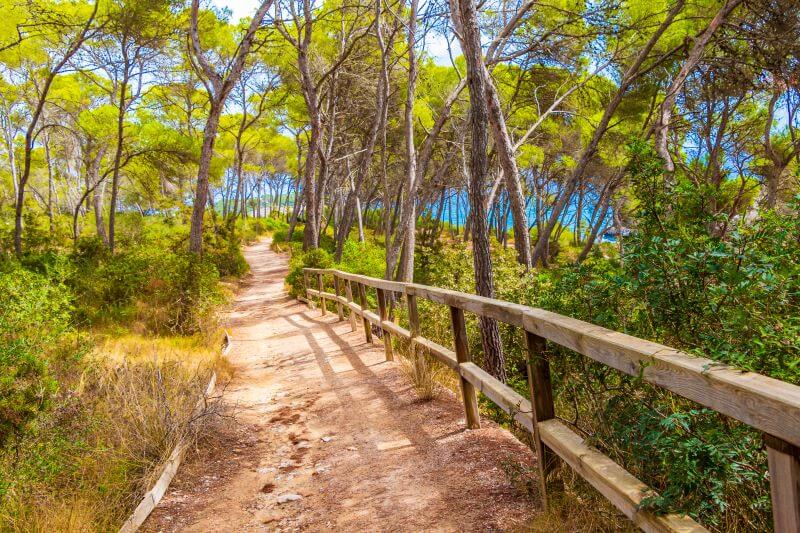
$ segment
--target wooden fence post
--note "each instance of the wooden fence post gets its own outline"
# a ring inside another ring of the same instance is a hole
[[[339,299],[341,296],[340,279],[334,272],[333,276],[334,282],[334,287],[335,293],[337,297],[337,310],[339,321],[344,321],[343,307],[341,302]]]
[[[458,363],[465,363],[470,362],[470,358],[464,313],[462,309],[454,306],[450,306],[456,356]],[[473,385],[459,374],[467,424],[468,429],[476,429],[480,428],[480,420],[476,392]]]
[[[363,311],[367,311],[366,304],[366,290],[364,284],[360,283],[356,283],[357,288],[359,296],[359,305],[361,306],[363,323],[365,332],[365,338],[368,343],[372,343],[372,337],[371,324]]]
[[[391,334],[387,331],[383,329],[382,324],[384,321],[388,320],[388,314],[386,292],[381,288],[376,289],[379,309],[379,314],[381,322],[381,327],[384,347],[387,361],[391,361],[394,360]]]
[[[410,294],[406,295],[407,300],[409,324],[410,328],[410,334],[412,338],[419,336],[420,331],[418,311],[416,301],[416,296]]]
[[[318,288],[320,300],[321,308],[321,316],[325,316],[327,312],[326,305],[326,300],[322,295],[324,288],[323,280],[323,276],[322,272],[317,274],[318,284]]]
[[[420,329],[418,309],[415,295],[407,294],[406,296],[407,300],[408,314],[410,330],[410,346],[411,356],[418,375],[422,372],[423,359],[423,355],[419,350],[415,338],[420,336]]]
[[[764,441],[767,447],[774,526],[775,533],[792,533],[800,531],[800,448],[773,436],[764,433]]]
[[[549,363],[545,353],[546,345],[545,339],[532,333],[525,331],[528,352],[527,369],[532,408],[532,416],[535,445],[539,470],[542,501],[544,509],[548,508],[547,484],[548,478],[558,466],[559,457],[542,442],[537,424],[555,417],[555,413]]]
[[[345,284],[346,298],[349,303],[355,302],[352,290],[352,284],[350,280],[345,280]],[[357,329],[357,322],[356,318],[355,313],[352,308],[348,306],[348,313],[350,321],[351,327],[351,331],[355,332]]]

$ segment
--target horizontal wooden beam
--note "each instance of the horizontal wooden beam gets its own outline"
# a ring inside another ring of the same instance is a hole
[[[413,337],[411,340],[413,345],[419,346],[427,351],[438,360],[448,367],[457,371],[458,367],[458,364],[455,352],[430,340],[420,337]]]
[[[800,445],[800,387],[755,373],[742,371],[706,358],[692,356],[676,349],[539,309],[531,309],[524,315],[524,326],[526,330],[630,375],[640,376],[645,380],[793,444]]]
[[[406,339],[410,339],[411,337],[410,331],[406,329],[391,321],[386,320],[381,322],[381,327],[390,333],[395,335]]]
[[[708,531],[689,517],[674,515],[657,516],[640,508],[641,501],[647,496],[656,494],[643,483],[609,458],[590,446],[577,434],[556,418],[542,422],[538,426],[543,442],[556,453],[640,528],[649,532],[703,532]]]
[[[371,311],[366,310],[362,312],[362,316],[371,323],[377,326],[381,326],[381,320],[378,314]]]
[[[532,410],[530,401],[486,372],[475,364],[471,363],[461,363],[458,370],[461,376],[472,384],[475,388],[488,397],[530,432],[533,433]]]
[[[406,284],[402,282],[398,282],[349,273],[337,270],[328,271],[343,279],[363,284],[370,287],[382,289],[387,291],[404,293]]]
[[[530,307],[503,301],[455,291],[414,284],[409,284],[406,288],[406,292],[442,304],[458,308],[477,315],[491,318],[518,327],[523,327],[523,314]]]

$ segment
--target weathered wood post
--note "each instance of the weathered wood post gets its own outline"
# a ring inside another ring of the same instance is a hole
[[[775,533],[787,533],[800,531],[800,448],[783,440],[764,433],[764,441],[767,447],[774,526]]]
[[[420,333],[419,318],[417,306],[416,301],[416,296],[412,294],[406,294],[407,301],[409,320],[410,332],[411,338],[418,337]]]
[[[387,361],[391,361],[394,360],[391,334],[382,327],[382,323],[388,320],[388,314],[386,292],[381,288],[376,289],[379,309],[379,316],[380,316],[383,341]]]
[[[459,364],[470,362],[470,358],[464,313],[462,309],[454,306],[450,306],[451,319],[454,338],[456,357]],[[462,394],[466,416],[467,426],[470,429],[476,429],[480,428],[480,420],[476,392],[473,385],[459,374]]]
[[[340,284],[340,280],[336,273],[333,273],[334,287],[335,293],[337,297],[337,302],[336,302],[339,321],[344,321],[343,306],[339,298],[342,296],[341,291]]]
[[[538,426],[540,422],[554,418],[555,414],[549,362],[545,353],[546,345],[546,339],[532,333],[525,331],[528,354],[527,367],[528,381],[532,407],[532,418],[534,433],[534,439],[539,469],[540,484],[543,507],[547,510],[548,503],[547,480],[558,465],[559,457],[542,442]]]
[[[359,304],[361,307],[361,312],[365,334],[366,341],[369,343],[372,343],[372,336],[371,325],[365,313],[367,309],[366,304],[366,290],[364,284],[360,283],[356,283],[359,296]]]
[[[326,300],[323,295],[324,286],[323,281],[323,275],[321,272],[317,274],[319,297],[320,297],[321,311],[322,316],[326,315],[327,311],[326,307]]]
[[[306,300],[307,305],[311,308],[315,308],[315,304],[308,292],[310,288],[310,281],[308,272],[304,267],[303,271],[304,281],[304,296]]]
[[[345,284],[346,296],[348,303],[354,303],[354,300],[351,281],[349,280],[345,280]],[[348,305],[348,313],[351,326],[351,331],[357,331],[357,322],[356,318],[355,313],[352,308]]]
[[[420,374],[423,370],[423,355],[419,350],[415,339],[420,336],[420,327],[416,296],[412,294],[406,294],[407,302],[410,331],[410,348],[411,354],[417,373]]]

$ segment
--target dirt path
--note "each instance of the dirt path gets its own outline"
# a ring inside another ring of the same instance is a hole
[[[510,463],[530,466],[531,455],[527,448],[505,431],[485,421],[481,430],[465,431],[463,410],[454,396],[446,394],[433,402],[419,403],[397,364],[385,362],[381,344],[366,345],[362,331],[352,332],[348,321],[339,322],[335,314],[323,316],[288,297],[283,286],[288,258],[271,251],[266,241],[248,248],[245,253],[253,274],[236,300],[228,325],[233,342],[228,356],[237,371],[225,394],[226,401],[237,406],[237,428],[223,439],[223,446],[200,452],[179,472],[170,491],[145,526],[146,531],[400,531],[520,530],[535,511],[536,503],[511,486],[503,467]]]

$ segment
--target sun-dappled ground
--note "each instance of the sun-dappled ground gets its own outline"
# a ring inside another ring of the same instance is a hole
[[[526,446],[493,423],[485,420],[480,430],[466,431],[463,410],[454,396],[446,392],[431,402],[420,402],[399,364],[386,362],[382,346],[366,344],[362,330],[352,332],[348,321],[339,322],[335,313],[324,316],[287,296],[282,285],[288,259],[271,251],[266,241],[245,250],[253,272],[235,302],[228,324],[233,343],[228,357],[236,373],[225,394],[236,413],[237,422],[214,448],[200,451],[179,473],[165,499],[145,526],[146,531],[348,530],[353,531],[443,531],[524,529],[536,513],[537,500],[514,484],[508,470],[528,471],[534,459]]]

